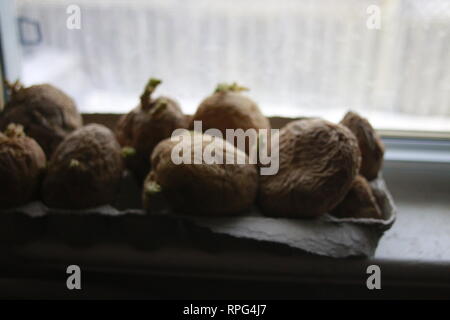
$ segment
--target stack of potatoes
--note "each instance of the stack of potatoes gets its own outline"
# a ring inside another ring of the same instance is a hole
[[[17,82],[9,85],[10,99],[0,119],[0,161],[0,209],[23,205],[34,200],[41,200],[49,207],[65,209],[83,209],[112,203],[116,197],[124,170],[128,168],[142,185],[143,206],[150,214],[165,209],[182,214],[208,216],[229,216],[243,214],[256,205],[264,215],[273,217],[314,218],[329,213],[337,217],[382,218],[376,195],[368,182],[376,178],[382,165],[384,149],[380,139],[367,120],[352,112],[347,113],[338,125],[318,118],[292,121],[276,133],[269,136],[267,143],[249,140],[243,147],[208,133],[215,129],[225,137],[227,129],[250,129],[271,131],[270,122],[261,112],[257,104],[243,93],[247,89],[236,84],[220,84],[213,93],[202,101],[193,117],[184,115],[177,101],[168,97],[152,97],[161,80],[151,78],[146,85],[138,105],[118,121],[114,132],[99,124],[82,125],[81,117],[72,99],[55,87],[48,85],[39,85],[26,88]],[[272,175],[260,175],[263,165],[250,161],[251,152],[264,147],[278,150],[278,171]],[[207,149],[213,154],[236,159],[234,163],[173,162],[173,154],[177,150],[195,160],[199,150]],[[203,132],[192,131],[195,121],[201,121]],[[172,134],[178,130],[180,140],[174,140]]]

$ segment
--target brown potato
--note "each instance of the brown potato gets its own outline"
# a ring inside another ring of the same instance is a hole
[[[368,218],[381,219],[382,215],[376,199],[368,182],[363,176],[359,175],[354,180],[351,188],[343,200],[331,212],[332,215],[341,218],[347,218],[351,217],[356,218]]]
[[[255,165],[249,164],[247,155],[219,137],[213,137],[199,133],[185,133],[181,142],[173,141],[167,139],[158,144],[152,155],[152,170],[147,177],[144,184],[143,197],[144,208],[151,212],[157,211],[167,205],[176,213],[209,216],[226,216],[239,214],[250,208],[254,202],[257,192],[258,175]],[[219,157],[219,155],[236,157],[237,161],[233,164],[204,163],[198,164],[193,163],[189,164],[185,163],[175,164],[171,157],[172,153],[178,145],[187,148],[179,154],[202,160],[194,154],[200,150],[209,150]]]
[[[340,123],[350,129],[355,135],[358,140],[359,147],[361,152],[362,160],[360,172],[366,179],[370,181],[376,178],[382,166],[384,151],[384,146],[380,138],[368,121],[368,120],[355,113],[350,111],[343,118]]]
[[[348,192],[360,166],[360,155],[356,138],[347,128],[319,119],[296,120],[288,124],[280,131],[278,136],[272,137],[272,148],[279,148],[279,172],[275,175],[260,176],[260,187],[258,199],[259,206],[264,214],[276,217],[315,217],[325,214],[335,207],[344,197]]]
[[[209,129],[217,129],[221,131],[224,138],[226,137],[226,129],[241,129],[245,131],[249,129],[268,129],[269,132],[271,127],[269,121],[261,112],[257,104],[252,100],[240,92],[248,89],[239,86],[235,83],[230,85],[224,84],[219,84],[214,93],[202,101],[192,119],[190,128],[193,129],[193,121],[202,121],[202,128],[203,132]],[[245,148],[241,148],[248,154],[253,145],[246,141]],[[238,147],[236,138],[233,144]]]
[[[188,119],[182,112],[177,102],[167,97],[160,97],[153,99],[151,96],[154,91],[161,81],[153,78],[149,80],[141,97],[141,103],[127,114],[121,117],[116,128],[116,135],[119,142],[123,148],[127,166],[141,182],[148,173],[150,169],[150,163],[149,158],[155,146],[162,140],[169,137],[175,129],[188,127]]]
[[[118,189],[123,169],[123,161],[120,148],[113,133],[106,127],[96,124],[90,124],[75,131],[66,137],[55,151],[49,163],[47,175],[44,180],[42,193],[44,202],[50,207],[68,209],[83,209],[111,203]]]
[[[48,159],[64,137],[74,130],[82,126],[82,120],[81,116],[77,110],[75,103],[70,97],[60,90],[49,84],[34,85],[29,87],[24,87],[18,82],[13,84],[9,84],[10,98],[9,102],[5,105],[5,109],[0,115],[0,130],[4,130],[10,123],[22,124],[27,135],[37,141],[44,151]]]
[[[36,198],[40,182],[46,166],[46,158],[44,152],[34,139],[25,136],[21,125],[9,124],[4,134],[0,133],[0,209],[4,209],[22,205]]]

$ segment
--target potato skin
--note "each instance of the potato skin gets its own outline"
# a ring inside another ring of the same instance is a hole
[[[5,209],[18,206],[23,205],[37,198],[41,179],[44,173],[46,165],[46,158],[44,153],[40,146],[31,138],[24,136],[10,137],[0,133],[0,209]]]
[[[114,134],[106,127],[96,124],[90,124],[75,131],[66,137],[55,151],[49,163],[48,172],[43,184],[42,194],[45,204],[50,207],[66,209],[82,209],[107,204],[112,202],[119,186],[123,169],[123,162],[120,147],[115,138]]]
[[[276,175],[260,177],[260,186],[258,200],[259,207],[267,216],[301,218],[317,217],[330,211],[342,200],[349,190],[360,166],[360,155],[356,138],[347,128],[319,119],[296,120],[288,124],[279,132],[278,144],[274,136],[272,140],[273,147],[279,147],[279,170]]]
[[[0,116],[0,130],[4,130],[10,123],[22,124],[27,135],[37,141],[44,151],[48,159],[53,152],[66,135],[78,128],[82,127],[82,119],[73,100],[61,90],[49,84],[42,84],[40,85],[35,85],[25,88],[22,87],[12,92],[10,101],[6,104],[3,112]]]
[[[213,128],[220,130],[225,138],[226,136],[226,129],[242,129],[245,131],[249,129],[267,129],[270,131],[271,126],[269,120],[263,115],[255,102],[239,92],[231,91],[218,91],[213,94],[202,101],[192,119],[190,128],[193,129],[193,121],[202,121],[202,127],[203,131]],[[251,146],[246,145],[245,151],[249,153]],[[234,142],[236,148],[238,143]]]
[[[212,143],[215,150],[223,150],[223,154],[232,154],[245,161],[245,164],[175,164],[171,159],[172,149],[178,142],[167,139],[159,143],[152,154],[152,170],[147,177],[144,186],[143,197],[144,201],[143,205],[149,212],[153,212],[155,208],[160,206],[161,194],[165,201],[175,213],[206,216],[226,216],[237,215],[249,209],[254,202],[257,193],[258,177],[255,165],[248,163],[248,156],[244,153],[220,138],[216,138],[210,143],[201,133],[196,133],[200,140],[182,140],[189,146],[193,146],[190,153],[193,158],[195,148],[203,148]],[[153,182],[161,188],[160,192],[148,193],[148,185]]]
[[[350,111],[343,118],[340,123],[350,129],[354,134],[356,136],[361,153],[362,159],[360,172],[366,179],[370,181],[376,178],[382,166],[384,151],[384,146],[380,138],[371,125],[367,120],[356,113]]]
[[[170,137],[172,133],[175,129],[188,127],[188,120],[181,110],[177,102],[167,97],[160,97],[153,101],[151,106],[147,111],[140,105],[135,108],[128,113],[120,118],[115,130],[117,139],[122,147],[132,147],[136,153],[127,157],[126,162],[127,167],[134,173],[138,180],[142,181],[148,173],[150,169],[150,156],[155,146],[164,139]],[[166,102],[165,107],[161,108],[154,107],[161,101]]]
[[[381,219],[382,215],[375,196],[367,180],[359,174],[354,181],[351,188],[343,200],[331,212],[332,215],[341,218],[347,218],[351,217],[356,218],[368,218]]]

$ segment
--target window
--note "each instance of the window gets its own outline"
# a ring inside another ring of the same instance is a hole
[[[67,22],[75,11],[67,10],[74,2],[70,0],[15,0],[19,24],[20,49],[22,56],[20,79],[26,84],[49,82],[60,87],[74,97],[83,112],[124,113],[137,104],[140,92],[149,76],[161,77],[165,83],[158,92],[177,97],[186,113],[193,113],[201,99],[210,93],[218,82],[237,81],[252,89],[249,93],[259,104],[265,114],[291,117],[306,116],[321,116],[337,122],[348,109],[357,110],[369,118],[377,129],[450,132],[450,2],[445,0],[345,0],[341,1],[325,0],[237,0],[219,1],[197,0],[80,0],[75,2],[80,10],[80,29],[68,29]]]

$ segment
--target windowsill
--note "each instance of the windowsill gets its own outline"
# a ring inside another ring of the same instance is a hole
[[[393,196],[397,209],[397,220],[391,229],[387,231],[381,239],[375,257],[382,259],[395,259],[420,261],[443,261],[450,262],[450,200],[448,186],[450,179],[450,163],[427,163],[407,162],[385,161],[384,175],[388,187]]]
[[[450,164],[450,139],[441,139],[421,138],[412,136],[406,137],[390,137],[382,134],[383,141],[386,149],[385,158],[386,161],[397,162],[415,162],[417,167],[419,163],[440,164]]]
[[[398,208],[397,220],[392,229],[385,233],[373,258],[335,259],[315,256],[284,248],[238,242],[210,251],[187,244],[180,247],[171,246],[155,249],[142,249],[123,244],[100,244],[88,247],[75,247],[57,243],[32,243],[4,249],[1,258],[0,295],[27,297],[73,297],[60,283],[66,267],[71,264],[80,265],[89,284],[83,290],[82,297],[215,298],[369,298],[389,298],[410,297],[414,298],[447,297],[450,293],[450,211],[450,202],[447,186],[450,176],[449,165],[428,164],[419,168],[413,163],[403,163],[386,161],[384,175]],[[378,264],[382,270],[383,290],[379,295],[366,289],[366,267],[372,264]]]

